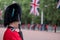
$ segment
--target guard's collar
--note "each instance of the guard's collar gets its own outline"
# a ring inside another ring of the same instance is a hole
[[[14,31],[16,29],[14,27],[10,26],[7,27],[10,29],[12,30],[10,31]]]

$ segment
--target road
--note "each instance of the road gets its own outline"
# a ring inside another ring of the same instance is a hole
[[[60,40],[60,32],[55,33],[53,32],[40,31],[35,30],[37,31],[29,30],[22,30],[24,38],[24,40]],[[3,40],[3,35],[6,29],[7,28],[0,28],[0,40]]]

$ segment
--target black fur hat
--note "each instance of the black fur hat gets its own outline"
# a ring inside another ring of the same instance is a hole
[[[5,11],[4,16],[4,25],[5,27],[11,23],[17,21],[19,21],[20,18],[21,21],[21,6],[20,8],[19,4],[15,3],[13,4],[8,6]],[[19,18],[18,17],[19,14]]]

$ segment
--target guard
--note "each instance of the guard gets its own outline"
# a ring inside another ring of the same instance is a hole
[[[54,31],[56,34],[56,27],[58,26],[54,25]]]
[[[20,36],[20,32],[18,32],[14,29],[18,28],[19,25],[18,25],[21,18],[21,7],[16,3],[13,4],[8,6],[5,11],[4,16],[4,26],[7,27],[7,28],[4,34],[3,39],[4,40],[23,40],[21,34]]]

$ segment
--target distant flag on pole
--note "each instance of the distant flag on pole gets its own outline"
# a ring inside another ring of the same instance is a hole
[[[38,0],[31,0],[31,7],[30,14],[32,14],[36,16],[39,16],[39,10],[38,12],[39,6],[40,1]]]
[[[57,0],[57,8],[60,8],[60,0]]]
[[[0,10],[0,20],[2,20],[2,12],[4,11]]]

